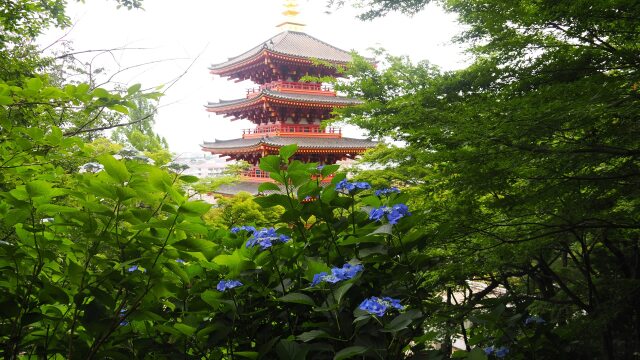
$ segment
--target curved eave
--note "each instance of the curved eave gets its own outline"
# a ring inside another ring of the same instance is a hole
[[[279,94],[274,92],[264,91],[259,95],[251,98],[233,100],[216,103],[210,103],[205,106],[207,111],[217,113],[224,113],[229,111],[240,110],[244,108],[250,108],[258,104],[265,102],[268,104],[282,105],[298,107],[337,108],[358,105],[363,103],[359,100],[340,97],[326,96],[320,96],[313,98],[297,98],[293,95]]]
[[[261,153],[265,151],[272,152],[276,152],[282,147],[294,143],[298,144],[298,153],[331,153],[358,154],[376,146],[377,142],[361,139],[344,138],[323,140],[319,143],[316,142],[321,139],[315,139],[311,137],[299,138],[294,138],[267,137],[259,139],[240,139],[224,140],[212,142],[204,142],[201,146],[203,151],[222,154]]]
[[[246,68],[260,64],[264,64],[266,59],[270,59],[271,58],[289,62],[310,65],[314,65],[314,60],[318,60],[322,62],[326,62],[335,66],[345,66],[350,62],[344,61],[337,61],[332,59],[322,58],[310,58],[288,54],[267,49],[264,49],[249,57],[242,59],[236,62],[233,61],[212,65],[209,68],[211,74],[222,76],[229,76],[236,72],[241,71]],[[322,65],[318,65],[316,66],[325,67]]]

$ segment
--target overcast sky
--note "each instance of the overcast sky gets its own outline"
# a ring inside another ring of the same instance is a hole
[[[69,2],[68,13],[75,25],[64,39],[72,41],[75,51],[95,49],[128,48],[132,50],[90,54],[85,60],[106,68],[106,75],[131,66],[136,67],[118,73],[113,80],[125,84],[142,83],[145,88],[167,85],[182,75],[179,81],[170,87],[161,101],[155,125],[156,131],[167,139],[171,150],[178,153],[198,151],[203,140],[238,138],[242,129],[252,126],[248,121],[232,121],[205,111],[203,106],[209,101],[240,98],[245,95],[245,89],[254,86],[249,82],[236,83],[210,75],[207,68],[210,64],[222,62],[263,42],[279,32],[274,26],[282,22],[283,0],[236,0],[232,1],[212,0],[144,0],[144,10],[116,9],[113,0],[87,0],[86,4]],[[453,15],[445,13],[435,6],[430,6],[423,12],[413,17],[394,14],[367,23],[355,19],[356,10],[346,7],[327,14],[324,0],[299,0],[300,21],[307,24],[305,32],[337,47],[371,56],[367,49],[371,47],[383,47],[394,55],[407,55],[414,61],[427,60],[445,69],[455,69],[464,66],[467,57],[450,39],[460,31]],[[62,36],[63,32],[50,31],[38,41],[46,46]],[[357,137],[363,135],[356,129],[347,129],[347,135]]]

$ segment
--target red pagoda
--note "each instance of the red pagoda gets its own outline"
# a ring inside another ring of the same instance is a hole
[[[360,104],[358,100],[338,96],[335,91],[318,83],[300,81],[304,75],[337,77],[336,67],[348,64],[351,60],[350,53],[323,42],[301,31],[304,25],[290,20],[278,25],[285,30],[244,53],[219,64],[210,66],[211,73],[239,81],[250,80],[260,86],[247,90],[245,98],[207,104],[207,111],[236,119],[248,119],[256,125],[253,129],[244,130],[241,138],[230,140],[217,140],[202,144],[203,151],[229,157],[229,159],[246,161],[253,166],[243,174],[243,183],[233,187],[231,194],[241,190],[256,194],[258,183],[270,180],[269,175],[258,168],[260,157],[277,153],[280,147],[294,143],[299,146],[294,158],[306,162],[317,162],[321,164],[333,164],[340,160],[352,159],[377,143],[369,140],[343,137],[340,128],[321,128],[321,121],[331,118],[331,113],[334,108]],[[295,1],[288,1],[284,15],[290,17],[297,15]]]

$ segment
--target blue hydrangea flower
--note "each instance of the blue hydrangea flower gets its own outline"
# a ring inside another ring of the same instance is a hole
[[[412,216],[408,209],[407,205],[403,204],[397,204],[390,207],[386,206],[382,206],[375,208],[370,211],[369,218],[371,220],[377,221],[381,221],[385,214],[389,223],[393,225],[397,224],[400,219],[406,216]]]
[[[356,188],[355,184],[351,183],[350,183],[345,179],[342,180],[336,184],[336,190],[340,192],[346,193],[350,193],[356,189]]]
[[[126,309],[121,309],[119,313],[119,318],[121,319],[120,326],[125,326],[129,325],[129,322],[125,320],[124,320],[126,313]]]
[[[371,187],[369,183],[365,182],[357,182],[354,184],[357,189],[365,190],[367,189],[371,189]]]
[[[130,267],[126,270],[129,272],[133,272],[139,270],[139,266],[138,265],[134,265]]]
[[[534,323],[535,324],[543,324],[547,322],[542,318],[538,316],[534,315],[525,319],[524,323],[527,325]]]
[[[312,281],[311,286],[315,286],[324,281],[324,279],[328,274],[325,272],[320,272],[322,273],[315,274]]]
[[[326,272],[322,272],[314,275],[314,277],[311,286],[314,286],[322,282],[333,283],[337,283],[337,282],[350,279],[356,276],[359,272],[363,271],[364,267],[360,264],[354,265],[347,263],[340,268],[335,267],[331,269],[331,274],[327,274]]]
[[[401,302],[397,299],[396,299],[389,297],[383,297],[382,300],[387,303],[392,307],[398,310],[404,310],[404,306],[399,303]]]
[[[495,350],[494,346],[490,346],[483,349],[483,350],[486,355],[491,355],[494,351]]]
[[[369,220],[379,221],[383,218],[387,211],[388,207],[384,206],[380,206],[382,207],[372,209],[369,215]]]
[[[495,350],[495,356],[499,358],[504,358],[509,353],[509,349],[503,346]]]
[[[223,292],[229,289],[232,289],[243,285],[240,281],[234,280],[221,280],[217,285],[217,289],[218,291]]]
[[[235,234],[241,231],[246,231],[250,233],[254,233],[256,230],[256,228],[252,226],[241,226],[239,227],[234,227],[230,230],[231,232],[231,233]]]
[[[396,187],[389,187],[391,188],[380,189],[375,191],[375,195],[379,197],[383,196],[387,196],[393,193],[400,193],[400,190]]]
[[[177,259],[174,261],[180,264],[185,264],[185,261],[182,259]]]
[[[365,311],[369,313],[380,317],[384,316],[387,309],[387,306],[382,303],[377,297],[373,297],[364,300],[359,306],[360,309]]]
[[[274,245],[274,243],[281,242],[283,243],[289,241],[291,238],[285,235],[279,234],[276,231],[273,227],[269,228],[263,228],[254,232],[247,242],[246,245],[247,248],[256,246],[257,244],[263,250],[267,249]]]
[[[398,310],[403,310],[404,306],[401,305],[399,300],[388,297],[379,298],[377,297],[372,297],[367,299],[366,299],[360,304],[359,308],[369,313],[380,317],[384,315],[389,307],[392,307]]]
[[[349,182],[345,179],[342,180],[336,184],[336,190],[345,194],[351,194],[355,192],[357,190],[363,190],[370,189],[371,187],[369,183],[365,182],[359,182],[351,183]]]

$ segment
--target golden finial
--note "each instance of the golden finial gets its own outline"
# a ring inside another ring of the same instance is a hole
[[[298,4],[297,0],[285,0],[284,6],[285,10],[281,13],[285,16],[285,20],[280,24],[276,26],[282,30],[297,31],[303,31],[305,24],[300,23],[297,17],[299,15],[299,11],[297,10]]]

